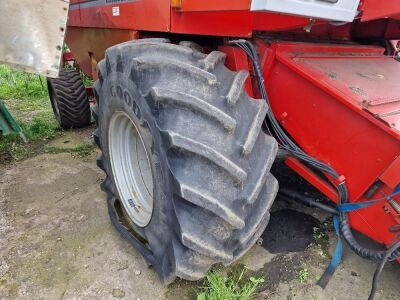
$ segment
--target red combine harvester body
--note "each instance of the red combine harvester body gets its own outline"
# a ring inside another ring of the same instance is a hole
[[[347,184],[350,202],[364,202],[396,193],[400,188],[400,64],[393,56],[397,53],[395,43],[400,37],[400,7],[396,1],[365,0],[360,2],[359,15],[353,22],[326,21],[316,18],[294,16],[271,12],[250,11],[251,0],[196,1],[192,0],[147,0],[129,1],[71,0],[66,41],[81,69],[92,78],[97,79],[96,64],[104,58],[106,49],[119,43],[145,38],[168,38],[173,41],[196,40],[206,52],[218,50],[226,54],[225,66],[234,71],[248,70],[251,75],[244,86],[251,97],[261,98],[257,85],[253,67],[246,53],[228,43],[230,38],[241,38],[250,39],[257,49],[259,56],[272,111],[281,126],[306,153],[331,166],[339,173],[341,182],[333,182],[292,156],[286,157],[286,164],[330,199],[336,203],[340,200],[335,186],[343,182]],[[350,213],[351,227],[380,243],[390,246],[395,234],[388,229],[400,223],[400,195],[396,194],[385,201],[357,211]]]

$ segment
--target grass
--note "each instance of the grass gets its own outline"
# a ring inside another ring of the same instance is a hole
[[[86,144],[82,143],[77,145],[73,148],[66,149],[55,147],[48,147],[46,148],[46,152],[51,154],[66,153],[70,153],[74,156],[77,156],[81,158],[85,158],[89,156],[93,153],[93,151],[95,148],[95,146],[91,144]]]
[[[24,144],[18,135],[13,134],[5,136],[0,135],[0,163],[8,162],[14,160],[20,160],[28,157],[30,153],[35,152],[35,148],[44,142],[55,137],[59,127],[53,115],[50,102],[48,98],[46,78],[14,70],[6,66],[0,64],[0,100],[3,100],[12,114],[20,125],[29,141],[29,144]]]
[[[22,160],[30,156],[30,154],[36,154],[38,149],[47,141],[53,138],[58,130],[58,125],[53,121],[48,121],[39,117],[35,117],[31,122],[27,123],[19,121],[20,124],[29,142],[26,145],[17,134],[12,134],[5,136],[0,135],[0,164],[15,160],[16,161]]]
[[[260,284],[264,282],[264,278],[259,278],[253,277],[247,278],[244,276],[245,272],[244,268],[239,275],[235,275],[225,276],[222,272],[215,270],[209,272],[207,276],[205,281],[205,285],[202,289],[202,292],[197,295],[197,300],[247,300],[254,299],[256,295],[257,288]]]
[[[27,99],[34,100],[34,103],[37,103],[37,100],[47,97],[47,90],[46,79],[41,76],[18,71],[13,70],[9,67],[4,65],[0,65],[0,99]]]

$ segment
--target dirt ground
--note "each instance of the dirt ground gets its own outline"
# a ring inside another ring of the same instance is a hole
[[[0,299],[112,299],[116,298],[133,299],[195,299],[195,294],[202,282],[190,283],[179,280],[167,287],[161,285],[154,270],[147,267],[140,255],[114,231],[107,214],[105,196],[98,187],[104,175],[95,166],[95,150],[90,156],[83,158],[71,153],[45,153],[18,163],[0,166]],[[329,261],[328,254],[336,240],[333,232],[323,233],[314,230],[311,234],[314,239],[313,243],[295,252],[282,251],[272,254],[261,246],[255,246],[235,267],[246,265],[249,273],[265,277],[265,283],[259,294],[259,299],[367,299],[373,272],[377,265],[359,258],[349,251],[345,251],[344,261],[325,290],[314,284]],[[400,299],[400,267],[396,264],[390,264],[385,269],[379,287],[378,299]],[[80,143],[89,143],[91,132],[87,130],[79,133],[67,133],[52,142],[50,147],[67,148]],[[297,216],[279,213],[274,218],[288,218],[279,224],[288,223]],[[327,217],[314,212],[313,217],[319,222]],[[279,202],[274,209],[278,211],[285,203]],[[291,204],[291,209],[300,210]]]

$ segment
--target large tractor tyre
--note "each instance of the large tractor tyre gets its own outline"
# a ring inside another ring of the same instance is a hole
[[[111,211],[112,221],[119,219],[126,228],[128,223],[139,240],[143,241],[144,246],[137,247],[158,272],[162,281],[166,284],[178,277],[189,280],[197,280],[203,278],[212,265],[218,263],[231,264],[255,244],[267,225],[270,216],[269,211],[278,190],[278,182],[269,172],[277,151],[277,141],[262,132],[261,127],[268,108],[265,101],[252,99],[244,91],[243,85],[249,73],[244,71],[232,72],[224,66],[225,54],[215,51],[207,55],[186,46],[171,44],[161,39],[145,39],[117,45],[107,50],[105,58],[98,65],[99,79],[95,84],[95,92],[99,105],[95,115],[99,125],[94,138],[103,152],[97,163],[107,176],[101,187],[108,195],[109,210],[122,211],[124,222]],[[124,237],[128,231],[122,230]]]
[[[47,81],[50,100],[55,117],[62,128],[67,129],[84,127],[90,124],[91,116],[90,106],[85,88],[79,73],[77,70],[71,69],[62,69],[59,74],[59,78],[48,78]]]

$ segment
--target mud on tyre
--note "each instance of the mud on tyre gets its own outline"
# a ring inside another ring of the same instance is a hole
[[[215,50],[207,55],[184,45],[175,45],[161,39],[146,39],[117,45],[107,50],[105,58],[98,65],[99,79],[95,84],[95,94],[99,104],[94,114],[99,124],[94,139],[103,152],[97,162],[107,176],[101,187],[107,194],[113,222],[127,220],[123,225],[134,231],[137,240],[141,240],[143,246],[137,247],[157,271],[163,283],[169,283],[177,277],[189,280],[201,279],[213,264],[220,263],[227,265],[235,261],[253,245],[264,230],[269,220],[269,211],[278,190],[277,181],[269,172],[277,151],[277,141],[262,132],[261,127],[268,108],[265,101],[251,99],[244,91],[244,83],[248,75],[246,71],[232,72],[224,66],[225,55]],[[119,206],[123,213],[115,217]]]

